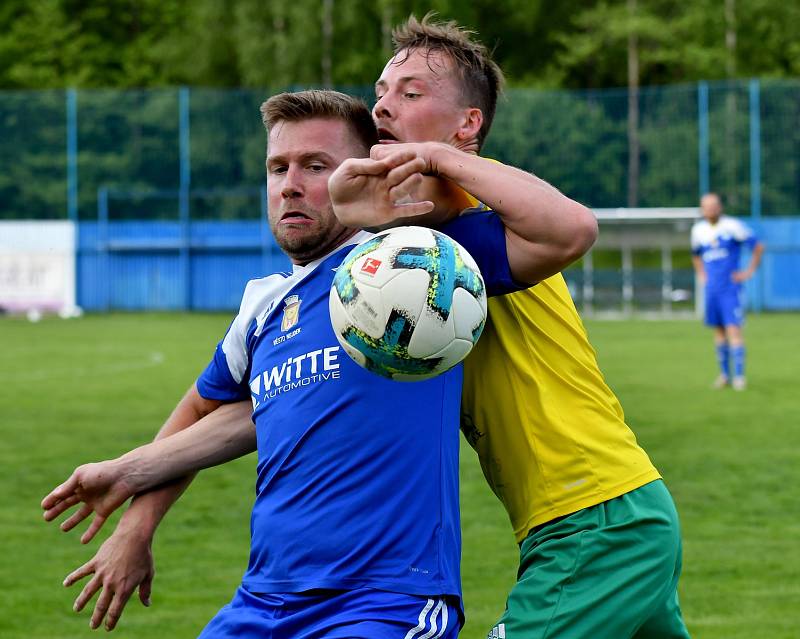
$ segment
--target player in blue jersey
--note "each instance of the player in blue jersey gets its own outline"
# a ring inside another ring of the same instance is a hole
[[[745,364],[745,346],[742,334],[742,326],[744,319],[743,283],[752,277],[760,263],[764,247],[750,228],[737,219],[724,215],[721,199],[717,193],[707,193],[701,197],[700,207],[704,219],[694,224],[691,233],[691,244],[694,267],[699,280],[704,283],[705,324],[713,328],[716,353],[720,372],[714,383],[716,389],[730,385],[737,391],[746,389]],[[745,270],[740,270],[740,256],[743,246],[752,250],[751,258]],[[733,358],[733,376],[730,369],[730,358]]]
[[[347,156],[365,156],[376,134],[364,106],[354,125],[342,119],[342,105],[353,104],[349,98],[328,92],[309,92],[270,99],[263,108],[269,137],[267,169],[271,227],[277,241],[294,263],[293,273],[276,275],[249,283],[239,312],[209,366],[173,414],[166,428],[174,433],[228,402],[251,398],[259,457],[256,503],[253,510],[251,559],[236,598],[209,625],[204,636],[242,636],[255,625],[264,636],[387,637],[455,636],[461,618],[458,567],[457,463],[460,368],[427,382],[408,385],[376,378],[342,356],[327,319],[327,296],[335,269],[354,243],[368,235],[341,226],[333,214],[327,188],[328,178]],[[483,273],[490,295],[519,289],[518,281],[530,281],[535,244],[550,216],[582,214],[583,207],[561,195],[561,210],[533,216],[535,204],[519,192],[534,183],[520,172],[479,158],[470,167],[442,156],[438,168],[463,188],[467,185],[489,205],[505,201],[497,215],[489,211],[459,218],[443,229],[472,252]],[[379,160],[365,160],[364,186],[379,198],[395,202],[411,189],[431,160],[403,150]],[[67,578],[68,584],[95,572],[76,602],[78,610],[102,587],[91,625],[96,628],[107,613],[112,628],[133,589],[110,589],[106,571],[115,569],[100,549],[97,556]],[[213,441],[198,424],[186,431],[192,465],[182,466],[166,450],[186,440],[175,435],[151,445],[162,462],[160,481],[215,462]],[[86,504],[61,527],[68,530],[95,508],[83,482],[75,476],[43,502],[50,520],[80,500]],[[117,528],[125,543],[148,545],[165,508],[150,510],[147,521]],[[338,109],[308,114],[300,104],[314,96],[335,96]],[[432,203],[396,205],[404,214],[425,212]],[[97,507],[100,516],[86,533],[92,536],[109,512]],[[136,574],[127,583],[144,583],[147,600],[149,575]]]

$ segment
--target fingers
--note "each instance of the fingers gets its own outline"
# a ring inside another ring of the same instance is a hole
[[[102,591],[95,606],[90,622],[90,628],[95,629],[100,626],[104,618],[114,596],[114,594],[112,590],[106,586]]]
[[[43,516],[46,521],[51,521],[68,509],[82,500],[77,495],[73,494],[66,498],[59,501],[51,500],[45,506],[45,501],[52,496],[52,493],[42,501],[42,507],[46,509]]]
[[[151,572],[142,582],[139,587],[139,597],[142,604],[149,607],[151,604],[151,593],[153,577],[154,576]]]
[[[93,561],[89,561],[71,573],[63,580],[63,586],[68,587],[88,575],[94,573],[95,570]]]
[[[47,510],[52,508],[57,505],[60,501],[71,497],[74,498],[75,491],[78,486],[78,478],[74,472],[66,481],[57,487],[42,500],[41,505],[43,509]]]
[[[349,158],[343,162],[340,168],[342,173],[346,175],[378,175],[383,174],[386,170],[385,164],[368,158]]]
[[[425,167],[425,162],[420,158],[411,158],[405,162],[391,169],[386,176],[386,183],[391,189],[401,185],[405,182],[413,186],[417,186],[422,180],[422,172]],[[410,178],[413,182],[407,182]]]
[[[435,207],[434,203],[430,201],[422,201],[395,205],[394,212],[397,217],[410,217],[424,215],[433,211]]]
[[[80,612],[91,599],[97,591],[101,588],[102,584],[101,579],[96,574],[86,585],[74,602],[73,609],[76,612]]]
[[[61,530],[65,532],[69,531],[91,514],[93,511],[92,507],[88,504],[84,503],[81,507],[60,525]]]
[[[80,538],[80,543],[85,544],[91,541],[104,524],[107,518],[99,514],[96,514],[89,527]]]
[[[116,626],[133,591],[125,591],[116,593],[108,610],[105,626],[108,631],[113,630]]]

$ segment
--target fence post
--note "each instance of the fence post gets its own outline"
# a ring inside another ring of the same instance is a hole
[[[190,211],[191,166],[190,161],[190,93],[188,87],[180,87],[179,92],[179,140],[180,158],[179,217],[181,229],[180,258],[183,278],[184,296],[183,306],[184,310],[191,310],[193,305],[192,294]]]
[[[97,200],[98,204],[97,233],[97,249],[100,266],[100,272],[102,272],[102,292],[101,307],[104,311],[108,311],[110,307],[110,292],[111,286],[110,263],[109,249],[108,208],[108,187],[99,187]]]
[[[698,82],[698,150],[699,172],[699,195],[701,196],[710,191],[710,178],[709,127],[709,95],[708,84],[705,80]]]
[[[77,93],[74,87],[66,90],[66,106],[67,146],[66,150],[67,158],[67,207],[68,219],[74,222],[78,222],[78,178],[77,155],[78,149],[77,126]]]
[[[757,226],[760,221],[762,210],[761,183],[761,155],[760,106],[760,81],[752,78],[749,83],[749,102],[750,140],[750,172],[751,194],[751,217]],[[763,292],[763,283],[762,270],[760,269],[753,281],[754,286],[753,303],[754,310],[758,312],[762,310]]]
[[[271,234],[269,226],[268,217],[267,192],[266,185],[262,184],[259,189],[260,221],[262,256],[262,277],[272,273],[273,271],[273,265],[271,239]]]

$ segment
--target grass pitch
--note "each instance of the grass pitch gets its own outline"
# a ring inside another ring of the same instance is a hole
[[[751,316],[747,328],[750,388],[744,393],[709,390],[716,371],[710,333],[695,322],[587,322],[605,376],[619,396],[637,436],[666,479],[681,514],[684,538],[684,571],[681,587],[682,605],[692,636],[701,639],[795,638],[800,626],[800,505],[800,405],[795,388],[800,359],[797,315]],[[89,558],[112,529],[113,520],[87,548],[78,544],[79,530],[64,534],[42,520],[38,501],[79,463],[112,457],[151,438],[183,392],[206,363],[230,318],[224,315],[110,315],[66,321],[50,319],[34,324],[19,319],[0,319],[3,365],[0,371],[0,412],[4,429],[0,457],[0,478],[4,491],[0,522],[3,551],[0,558],[0,638],[88,638],[91,605],[80,615],[70,610],[81,586],[61,587],[62,577]],[[155,542],[156,574],[150,610],[133,597],[114,634],[119,638],[193,638],[233,593],[247,564],[255,459],[251,456],[202,474],[161,526]],[[462,463],[463,571],[468,624],[461,636],[482,639],[503,609],[505,594],[515,579],[516,549],[504,512],[485,484],[473,452],[464,446]]]

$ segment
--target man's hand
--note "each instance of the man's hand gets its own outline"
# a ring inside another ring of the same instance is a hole
[[[344,161],[330,177],[328,187],[335,214],[342,224],[355,228],[385,228],[399,223],[408,223],[408,218],[426,214],[434,209],[434,203],[427,200],[417,201],[416,191],[423,179],[422,172],[427,163],[412,150],[398,150],[393,152],[389,149],[380,159],[349,159]]]
[[[82,465],[75,470],[66,482],[62,483],[42,500],[45,521],[51,521],[73,506],[80,503],[81,507],[60,525],[61,530],[67,532],[94,512],[95,516],[89,527],[81,537],[81,543],[88,543],[101,528],[111,514],[137,492],[137,487],[131,475],[125,472],[124,465],[117,460]]]
[[[90,628],[97,629],[105,619],[106,630],[113,630],[122,614],[123,610],[134,590],[138,587],[140,599],[143,605],[149,606],[152,582],[155,573],[151,548],[152,537],[143,536],[135,528],[127,531],[118,528],[112,536],[104,542],[92,559],[66,577],[63,584],[66,588],[89,575],[93,575],[76,599],[73,606],[74,612],[80,612],[92,598],[98,590],[101,590],[90,621]]]
[[[747,270],[737,271],[733,273],[731,277],[733,282],[740,283],[746,282],[748,280],[753,276],[754,272],[748,269]]]

